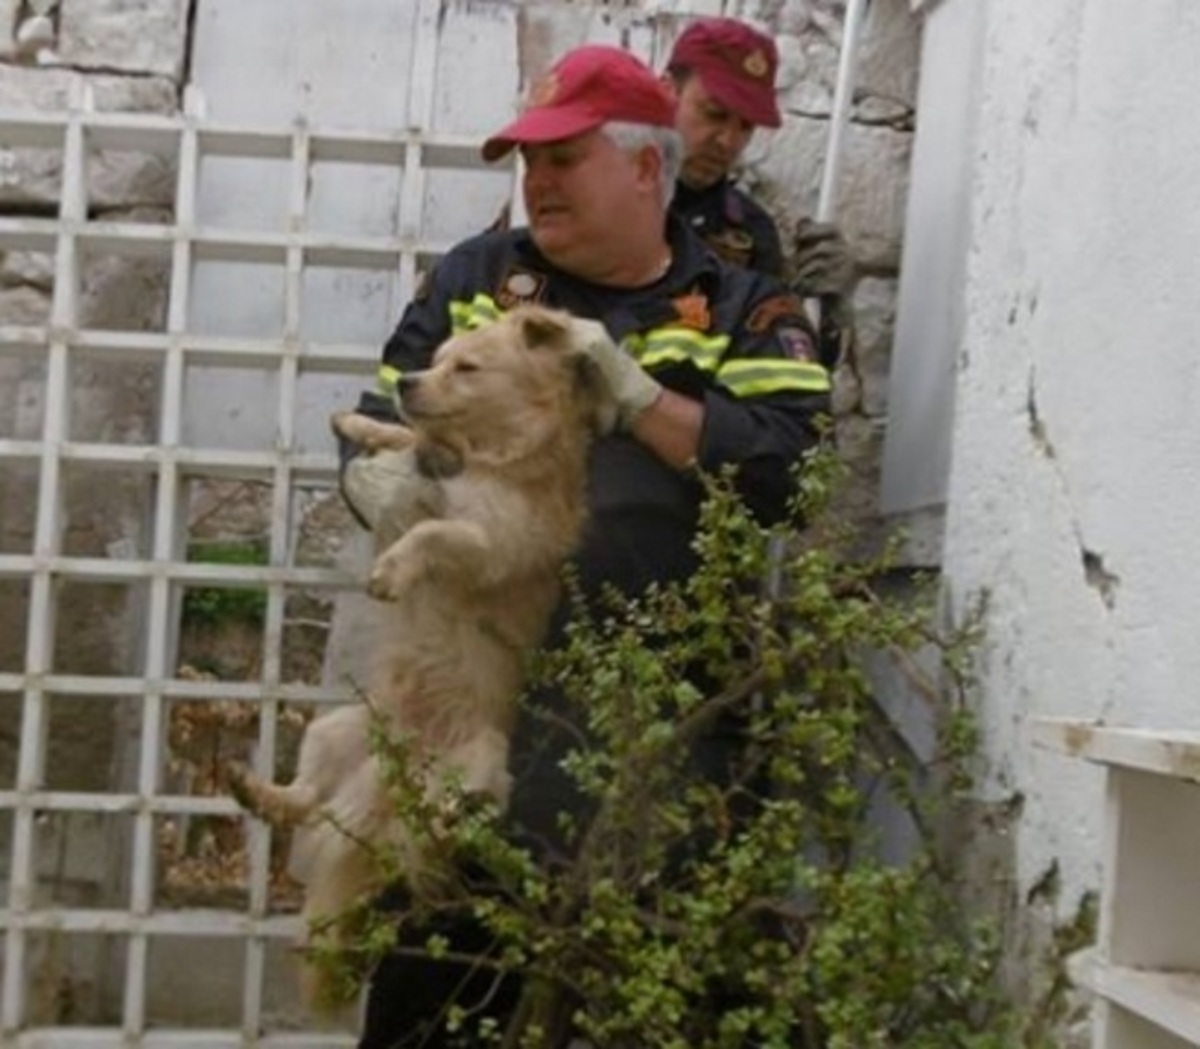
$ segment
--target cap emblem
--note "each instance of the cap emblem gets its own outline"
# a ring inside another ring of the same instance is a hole
[[[554,72],[550,72],[534,82],[529,91],[527,103],[528,107],[542,107],[551,105],[558,95],[560,88],[559,78]]]
[[[533,295],[538,290],[538,281],[532,274],[525,272],[512,273],[505,285],[505,290],[517,298],[526,298]]]
[[[770,67],[768,59],[762,50],[756,49],[744,58],[741,65],[744,72],[752,77],[760,79],[768,74]]]

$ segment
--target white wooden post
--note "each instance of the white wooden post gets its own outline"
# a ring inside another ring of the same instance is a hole
[[[1104,861],[1100,924],[1096,949],[1085,969],[1084,981],[1096,995],[1094,1049],[1183,1049],[1200,1044],[1200,733],[1107,727],[1079,721],[1040,720],[1034,726],[1035,743],[1105,765],[1107,772]]]

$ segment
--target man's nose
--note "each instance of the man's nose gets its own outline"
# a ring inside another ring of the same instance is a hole
[[[715,139],[722,149],[730,153],[735,152],[738,147],[740,139],[740,133],[739,129],[731,124],[727,123],[719,128],[716,133]]]
[[[526,158],[524,179],[526,188],[546,186],[551,166],[537,158]]]

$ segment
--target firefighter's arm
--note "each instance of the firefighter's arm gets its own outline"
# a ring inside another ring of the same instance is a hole
[[[765,522],[778,520],[785,514],[794,486],[793,469],[802,456],[821,441],[820,418],[830,413],[831,376],[817,359],[815,334],[798,298],[783,292],[779,283],[760,279],[740,323],[731,334],[731,342],[705,398],[702,428],[696,457],[697,465],[706,472],[716,473],[729,464],[737,467],[737,486],[750,508]]]
[[[695,464],[704,423],[705,409],[704,403],[664,388],[660,396],[647,408],[632,419],[630,429],[635,438],[650,449],[663,461],[680,470]]]

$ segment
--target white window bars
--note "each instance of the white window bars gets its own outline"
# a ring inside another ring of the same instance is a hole
[[[288,601],[299,591],[333,593],[359,584],[331,561],[305,565],[297,560],[298,490],[332,493],[336,465],[331,441],[305,443],[304,428],[325,430],[325,408],[304,391],[311,377],[342,377],[344,390],[373,384],[380,341],[311,339],[305,319],[307,279],[315,270],[386,276],[395,308],[410,298],[420,273],[448,244],[424,234],[425,176],[433,169],[480,170],[475,139],[410,133],[347,134],[300,126],[276,131],[211,125],[200,118],[95,113],[82,106],[65,113],[0,114],[0,155],[10,179],[18,155],[39,150],[62,165],[56,212],[0,216],[0,253],[27,253],[53,260],[53,294],[46,324],[14,324],[0,313],[0,385],[13,379],[13,365],[33,370],[37,389],[31,408],[0,424],[0,545],[0,602],[24,611],[25,634],[0,651],[0,727],[16,740],[14,766],[0,788],[0,871],[7,876],[0,1020],[0,1044],[18,1046],[321,1046],[351,1045],[348,1035],[304,1030],[276,985],[295,979],[284,959],[297,919],[271,909],[272,834],[221,793],[185,794],[168,772],[174,711],[196,701],[250,705],[257,716],[253,756],[262,772],[276,769],[281,710],[346,700],[348,685],[294,680],[283,667]],[[208,680],[180,672],[178,630],[183,595],[198,588],[249,588],[262,597],[261,666],[248,680]],[[265,564],[215,564],[188,561],[187,497],[197,481],[251,480],[270,493]],[[202,824],[207,819],[244,827],[245,874],[235,905],[164,905],[161,845],[164,828]],[[173,209],[166,222],[106,221],[88,208],[89,164],[104,152],[154,154],[176,170]],[[88,326],[80,307],[92,259],[155,260],[169,287],[161,331]],[[132,362],[153,374],[156,432],[144,441],[80,434],[71,421],[80,377]],[[395,172],[400,183],[393,229],[348,234],[316,227],[311,214],[315,167],[341,164]],[[282,287],[277,330],[218,333],[198,320],[196,274],[213,263],[268,267]],[[199,204],[202,165],[223,158],[268,162],[287,175],[269,188],[285,202],[283,228],[262,229],[207,224]],[[133,595],[139,636],[135,657],[102,671],[76,667],[60,627],[87,586],[115,588]],[[271,440],[248,448],[195,440],[187,419],[216,410],[195,400],[204,368],[270,379],[260,413],[270,421]],[[106,705],[125,710],[126,777],[82,776],[86,789],[71,789],[49,753],[88,763],[86,743],[57,752],[54,733],[62,709]],[[135,538],[83,553],[70,540],[75,486],[104,485],[107,476],[136,479],[149,498],[146,526]],[[72,896],[46,891],[50,839],[62,866],[106,864],[108,892]],[[91,956],[94,1008],[45,1008],[46,992],[69,997],[77,981],[46,982],[47,957],[57,958],[55,972],[76,972],[84,941]],[[204,1000],[208,968],[233,965],[237,1000],[232,1007]],[[18,475],[36,495],[24,541],[2,521],[14,512]],[[55,820],[93,826],[92,845],[45,833]],[[180,942],[200,950],[178,962]],[[362,303],[343,302],[348,318]],[[189,995],[200,1000],[173,1011]]]

